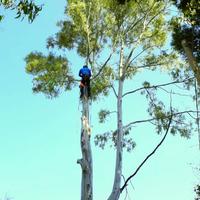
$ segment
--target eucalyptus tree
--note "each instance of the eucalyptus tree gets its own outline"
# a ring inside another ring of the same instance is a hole
[[[14,18],[24,18],[25,16],[27,17],[29,22],[33,22],[33,21],[42,9],[42,6],[37,5],[31,0],[0,0],[0,7],[3,7],[5,9],[15,10],[16,12],[16,17]],[[0,22],[4,17],[4,15],[1,14],[0,17]]]
[[[116,127],[116,131],[109,131],[105,134],[96,135],[95,140],[96,145],[103,147],[110,138],[113,141],[116,151],[115,175],[113,183],[113,188],[108,200],[117,200],[129,181],[138,171],[150,156],[154,154],[169,132],[173,134],[179,132],[181,136],[188,137],[191,130],[189,125],[184,124],[184,114],[190,114],[196,112],[191,110],[179,112],[171,106],[165,110],[165,104],[160,100],[156,96],[157,89],[174,84],[191,82],[192,77],[184,77],[169,83],[165,83],[157,85],[152,85],[146,80],[141,87],[124,93],[124,87],[125,83],[134,82],[134,77],[144,70],[154,71],[157,69],[163,69],[173,72],[172,63],[174,68],[178,65],[176,53],[166,51],[164,46],[166,41],[168,28],[166,20],[167,9],[170,5],[168,1],[146,0],[137,1],[133,0],[126,1],[106,0],[68,0],[65,11],[66,19],[58,23],[60,30],[55,36],[48,38],[47,45],[50,51],[49,56],[39,52],[30,53],[26,58],[26,71],[33,76],[33,92],[43,92],[47,97],[57,97],[62,90],[67,91],[76,86],[77,81],[71,71],[71,67],[67,58],[61,56],[54,52],[58,48],[62,50],[73,50],[81,57],[85,59],[85,63],[91,66],[93,73],[93,77],[91,81],[91,100],[94,101],[102,96],[108,96],[112,91],[117,99],[116,111],[117,115]],[[165,132],[163,139],[154,150],[142,163],[138,168],[135,173],[128,178],[122,187],[123,147],[130,151],[135,147],[134,140],[129,136],[132,126],[143,122],[151,122],[155,125],[157,133]],[[88,99],[83,100],[81,140],[82,158],[77,161],[81,165],[82,173],[81,199],[86,200],[93,199],[92,160],[92,154],[90,144],[90,131],[84,127],[85,117],[89,126],[89,106]],[[146,112],[150,115],[149,119],[135,121],[125,124],[123,117],[124,113],[123,106],[123,99],[139,91],[147,98],[149,107]],[[112,112],[108,110],[101,110],[99,115],[102,122]]]
[[[200,48],[199,41],[199,37],[200,33],[199,29],[200,23],[200,3],[199,1],[191,0],[182,0],[180,1],[174,0],[174,3],[178,9],[179,13],[180,14],[175,17],[174,17],[172,21],[173,29],[173,40],[172,44],[175,48],[177,50],[186,58],[187,58],[199,84],[200,84],[200,71],[198,67],[200,61],[199,46]]]
[[[194,86],[195,86],[196,90],[196,106],[198,110],[199,87],[200,85],[200,67],[199,69],[200,61],[200,3],[199,1],[191,0],[179,0],[181,1],[173,0],[174,3],[178,9],[179,13],[176,17],[173,18],[171,22],[173,30],[173,35],[172,33],[173,38],[172,45],[182,56],[183,59],[188,61],[190,67],[188,69],[189,71],[192,70],[197,82]],[[198,131],[199,148],[200,150],[200,127]],[[199,117],[197,113],[197,123],[199,127]]]
[[[85,2],[81,1],[68,1],[65,13],[68,17],[68,19],[58,23],[61,29],[59,33],[57,33],[55,37],[49,37],[47,44],[48,48],[52,49],[55,47],[62,49],[76,49],[78,56],[85,58],[85,62],[92,67],[92,70],[94,75],[92,85],[92,99],[94,100],[101,94],[108,94],[108,90],[111,77],[112,70],[107,64],[111,57],[111,53],[102,66],[98,66],[95,61],[100,54],[106,43],[106,37],[103,32],[105,27],[104,20],[103,21],[104,14],[101,10],[101,5],[99,1],[89,1]],[[56,56],[51,52],[46,56],[39,52],[35,52],[29,54],[26,58],[27,65],[26,67],[26,71],[34,76],[33,83],[33,92],[41,92],[50,97],[56,97],[62,89],[66,91],[71,89],[77,82],[69,67],[67,58],[60,56]],[[84,127],[86,122],[89,127],[89,100],[83,98],[82,103],[82,117],[81,142],[82,158],[77,161],[81,166],[82,172],[81,199],[93,199],[92,174],[92,154],[90,144],[90,130]],[[98,76],[101,72],[101,77]],[[99,20],[101,16],[102,21]]]

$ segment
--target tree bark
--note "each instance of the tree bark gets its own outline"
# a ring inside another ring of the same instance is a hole
[[[196,60],[195,57],[194,57],[191,49],[188,45],[186,40],[182,40],[181,43],[183,48],[188,60],[189,64],[191,67],[194,73],[194,75],[197,80],[198,86],[200,86],[200,68],[199,68]]]
[[[122,174],[122,165],[123,147],[123,130],[122,111],[122,103],[123,89],[124,77],[123,79],[124,74],[123,63],[123,56],[124,52],[123,45],[122,43],[120,55],[119,75],[119,83],[118,90],[117,109],[117,132],[116,151],[116,159],[115,170],[115,174],[112,192],[111,193],[108,199],[109,200],[118,200],[120,195],[120,191]]]
[[[181,43],[188,60],[189,63],[194,73],[194,75],[196,79],[198,87],[199,89],[200,87],[200,67],[198,65],[197,61],[193,55],[191,48],[189,47],[186,40],[182,40]],[[200,138],[199,123],[199,116],[197,112],[197,117],[198,131],[198,135],[199,149],[200,151]],[[197,103],[198,100],[196,98],[196,103]],[[198,108],[198,104],[196,104],[197,107]],[[196,88],[195,90],[197,90]],[[198,111],[198,109],[196,110]],[[197,94],[197,91],[196,92]]]
[[[82,112],[81,125],[82,123],[81,130],[81,135],[80,142],[81,144],[82,158],[77,161],[81,166],[82,171],[81,190],[81,200],[92,200],[93,198],[93,173],[92,154],[90,142],[90,138],[91,130],[89,124],[89,102],[87,98],[83,98],[82,101]]]

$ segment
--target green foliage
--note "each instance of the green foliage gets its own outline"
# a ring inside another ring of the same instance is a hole
[[[149,88],[150,87],[150,83],[146,81],[143,83],[144,88]]]
[[[76,0],[69,0],[65,10],[67,16],[66,20],[59,22],[60,31],[54,36],[49,38],[47,42],[47,47],[50,48],[69,49],[67,50],[76,49],[78,55],[86,59],[92,68],[94,78],[91,82],[91,87],[92,99],[95,100],[100,94],[107,95],[109,94],[109,90],[113,81],[118,79],[118,73],[114,72],[119,63],[117,63],[113,66],[107,65],[101,69],[102,66],[98,63],[102,63],[101,55],[103,55],[103,50],[107,49],[114,53],[117,58],[122,39],[126,48],[124,57],[128,60],[128,51],[133,48],[148,48],[149,50],[146,55],[141,58],[141,60],[145,60],[146,56],[150,57],[155,46],[159,47],[164,44],[166,37],[166,24],[164,18],[164,10],[165,4],[161,2],[156,2],[148,0],[143,0],[142,2],[138,3],[132,0],[128,1],[122,6],[115,0],[90,0],[86,1]],[[126,69],[125,78],[132,78],[137,72],[136,68],[130,66],[136,66],[132,63]],[[48,91],[48,89],[41,90],[34,86],[34,91]],[[152,57],[151,61],[157,62],[156,58]],[[52,91],[56,91],[52,84],[51,86]],[[29,61],[27,60],[27,66]],[[54,80],[53,83],[57,83]]]
[[[185,66],[181,66],[178,68],[174,68],[170,73],[173,79],[177,81],[179,81],[186,80],[183,83],[183,87],[188,90],[190,90],[194,88],[195,84],[195,80],[193,72],[191,68],[185,68]]]
[[[99,121],[100,123],[104,123],[106,119],[110,114],[110,111],[106,110],[101,110],[99,113]]]
[[[32,0],[28,1],[30,0],[0,0],[0,6],[2,6],[6,9],[16,10],[16,18],[20,18],[21,16],[22,20],[26,15],[28,17],[28,21],[30,22],[34,22],[33,21],[42,9],[42,6],[39,6],[35,4]],[[0,16],[0,22],[3,18],[3,15]]]
[[[95,100],[96,100],[98,96],[102,94],[103,96],[107,96],[109,94],[109,90],[111,86],[112,81],[114,78],[114,73],[112,68],[108,66],[105,66],[99,75],[94,78],[91,82],[91,87],[92,99]],[[97,71],[99,70],[97,69],[96,69]]]
[[[107,132],[103,134],[99,134],[95,135],[95,140],[94,138],[95,145],[101,148],[102,149],[104,149],[106,144],[109,144],[110,147],[116,147],[117,143],[117,131],[113,131],[115,132]],[[124,135],[122,143],[123,143],[123,148],[128,152],[130,152],[135,148],[136,144],[132,138],[130,137],[128,137],[130,132],[130,129],[126,129],[128,130],[124,130]]]
[[[132,66],[130,67],[128,67],[126,71],[125,78],[128,79],[132,79],[134,76],[138,71],[136,68],[137,67]]]
[[[172,44],[176,50],[177,49],[183,56],[185,54],[181,45],[181,42],[184,38],[187,42],[187,45],[193,50],[193,54],[196,58],[199,63],[200,61],[200,1],[192,0],[179,0],[181,1],[174,0],[174,2],[177,7],[181,12],[183,16],[174,17],[171,23],[173,30],[173,39]]]
[[[120,53],[123,45],[123,60],[122,64],[124,70],[123,74],[125,79],[131,79],[139,72],[138,68],[147,66],[151,70],[158,69],[170,69],[176,66],[175,60],[177,60],[176,54],[160,50],[165,44],[168,28],[166,21],[166,9],[168,2],[161,1],[145,0],[137,1],[131,0],[121,3],[115,0],[89,0],[85,1],[79,0],[68,0],[65,11],[66,19],[58,23],[60,31],[48,39],[47,44],[48,49],[57,48],[65,50],[75,50],[79,56],[85,59],[87,64],[91,66],[93,73],[93,77],[91,80],[91,96],[92,100],[96,100],[101,95],[108,95],[113,82],[119,80]],[[26,59],[27,66],[26,68],[27,72],[34,76],[33,81],[33,90],[36,92],[42,92],[48,96],[53,97],[58,95],[61,89],[68,90],[74,85],[74,79],[70,72],[70,67],[67,60],[61,57],[57,57],[53,55],[45,56],[39,53],[32,53]],[[165,110],[164,105],[161,101],[158,101],[154,93],[148,89],[151,83],[145,82],[144,86],[146,89],[145,93],[149,103],[149,113],[151,117],[155,118],[156,131],[159,133],[166,130],[168,122],[170,116],[170,112]],[[174,120],[172,124],[171,133],[175,134],[179,131],[182,136],[189,137],[189,127],[183,126],[185,119],[178,116],[174,116]],[[95,136],[95,144],[104,149],[105,143],[112,141],[116,146],[116,131]],[[129,151],[133,149],[135,145],[134,141],[129,137],[130,129],[124,130],[123,146]],[[110,112],[104,110],[99,113],[100,122],[104,122]],[[108,57],[111,52],[112,56],[106,64],[104,62]]]
[[[166,24],[164,18],[164,13],[159,12],[164,8],[164,4],[151,1],[142,1],[143,9],[139,4],[132,0],[122,7],[114,0],[111,1],[93,0],[84,1],[76,0],[69,1],[65,11],[68,16],[67,20],[59,22],[58,25],[61,29],[54,37],[49,38],[48,43],[48,47],[53,47],[57,46],[60,48],[68,48],[70,49],[76,47],[79,54],[83,57],[89,56],[93,62],[92,57],[98,56],[102,49],[110,47],[116,49],[121,43],[120,41],[123,39],[127,48],[131,47],[137,40],[139,43],[138,37],[142,34],[142,38],[139,39],[143,42],[144,47],[151,46],[161,46],[164,44],[166,37]],[[153,22],[145,26],[149,21]]]
[[[195,200],[200,200],[200,185],[197,185],[194,190],[196,194]]]
[[[48,96],[49,97],[56,97],[59,93],[62,88],[65,90],[70,90],[71,88],[74,83],[74,79],[70,72],[67,59],[64,58],[60,56],[57,57],[52,54],[45,56],[41,53],[35,52],[37,53],[32,53],[28,55],[25,59],[26,63],[27,63],[26,68],[26,72],[32,75],[33,75],[33,92],[38,93],[38,92],[42,92]]]
[[[146,89],[146,92],[142,94],[146,94],[146,97],[149,102],[148,110],[147,110],[149,114],[152,118],[153,120],[154,118],[153,123],[155,126],[156,132],[159,134],[167,130],[169,120],[172,114],[172,120],[170,128],[170,132],[173,136],[174,135],[178,133],[183,137],[188,138],[190,138],[191,133],[193,129],[193,124],[190,122],[188,123],[184,113],[179,112],[177,109],[170,108],[170,111],[165,111],[167,110],[163,102],[158,100],[155,93],[156,88],[152,88],[150,89]]]
[[[61,21],[57,24],[61,29],[59,33],[56,34],[55,38],[53,37],[49,38],[48,43],[48,47],[52,47],[57,46],[60,48],[66,48],[70,49],[75,47],[77,48],[77,52],[80,56],[85,57],[96,54],[102,49],[105,43],[104,34],[105,23],[101,19],[101,9],[102,4],[101,1],[95,0],[91,1],[83,2],[79,0],[68,1],[65,13],[68,15],[68,19],[65,21]]]

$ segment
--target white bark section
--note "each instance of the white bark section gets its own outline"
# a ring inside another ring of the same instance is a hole
[[[123,43],[121,47],[120,57],[119,76],[118,96],[117,103],[117,138],[116,155],[115,174],[115,175],[112,192],[109,197],[108,200],[118,200],[120,195],[120,191],[122,174],[122,165],[123,147],[123,142],[122,144],[123,138],[123,130],[122,111],[122,104],[123,86],[124,79],[123,77],[124,73],[123,57],[124,56]]]
[[[93,172],[92,157],[92,153],[90,143],[90,138],[91,130],[89,124],[89,104],[88,99],[84,99],[83,97],[82,104],[82,112],[81,125],[82,123],[81,132],[81,144],[82,158],[77,161],[81,166],[82,171],[81,190],[81,200],[92,200],[93,198]]]
[[[197,79],[198,85],[199,87],[200,85],[200,68],[199,68],[196,60],[192,53],[192,52],[191,48],[187,45],[187,41],[186,40],[182,40],[182,42],[181,43],[187,57],[189,63],[194,73],[195,78]]]

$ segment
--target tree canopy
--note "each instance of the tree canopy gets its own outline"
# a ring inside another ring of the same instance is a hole
[[[58,23],[60,31],[47,40],[48,55],[38,52],[32,52],[26,58],[26,71],[33,76],[33,92],[43,92],[47,97],[57,97],[60,91],[65,90],[70,90],[76,83],[75,75],[71,72],[73,67],[65,56],[58,55],[58,49],[63,50],[68,53],[73,50],[87,64],[92,67],[93,77],[91,81],[92,87],[92,100],[94,101],[102,96],[108,96],[112,90],[117,100],[116,110],[117,116],[116,125],[117,129],[113,131],[109,130],[103,134],[97,134],[94,142],[102,148],[111,140],[116,148],[116,172],[112,191],[109,200],[117,200],[126,185],[121,188],[123,147],[130,151],[135,147],[135,143],[130,134],[135,124],[140,123],[152,122],[154,129],[158,134],[165,133],[164,139],[169,132],[173,134],[179,133],[183,137],[189,138],[192,130],[192,124],[185,115],[189,115],[196,111],[180,111],[172,105],[172,100],[166,101],[160,98],[158,89],[167,86],[178,83],[179,84],[183,83],[187,86],[194,83],[194,78],[189,74],[184,74],[183,70],[184,64],[178,60],[178,56],[175,51],[167,50],[165,46],[169,29],[167,18],[170,1],[143,0],[139,1],[131,0],[127,1],[105,0],[69,0],[65,10],[66,18]],[[149,118],[145,120],[140,120],[129,122],[125,122],[122,117],[124,113],[122,102],[125,97],[129,97],[139,91],[138,96],[140,95],[145,99],[147,105],[144,110]],[[142,83],[141,87],[124,92],[125,82],[134,83],[134,77],[145,71],[151,72],[162,71],[173,75],[174,81],[169,83],[157,85],[151,84],[147,79]],[[104,122],[106,117],[113,112],[107,110],[100,110],[100,122]],[[168,94],[169,100],[175,92],[164,91]],[[153,152],[160,146],[158,145]]]
[[[181,14],[181,16],[177,17],[174,18],[172,22],[173,26],[173,40],[172,44],[182,55],[186,55],[181,44],[181,42],[183,39],[187,41],[187,45],[192,49],[193,55],[196,59],[199,64],[200,62],[200,31],[199,26],[200,28],[200,3],[199,1],[191,0],[183,0],[179,1],[174,1],[174,2]]]

